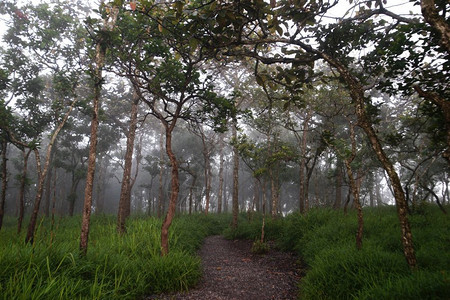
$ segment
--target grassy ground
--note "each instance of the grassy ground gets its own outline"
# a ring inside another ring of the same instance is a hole
[[[410,219],[418,263],[418,268],[415,272],[410,270],[402,253],[399,222],[394,207],[364,209],[364,227],[363,250],[356,250],[355,237],[357,226],[356,214],[351,213],[345,217],[342,212],[325,209],[314,209],[305,216],[294,214],[279,220],[267,220],[266,237],[275,241],[282,249],[297,252],[308,267],[307,273],[300,283],[301,299],[450,299],[450,218],[435,207],[422,207],[422,208],[411,215]],[[227,230],[226,235],[233,238],[246,238],[257,239],[260,233],[260,218],[256,217],[251,222],[242,216],[239,228],[235,231]]]
[[[24,245],[25,233],[17,237],[14,218],[7,218],[0,233],[0,299],[135,299],[149,294],[186,289],[196,283],[200,277],[200,259],[194,254],[206,236],[221,233],[229,224],[231,215],[196,215],[176,217],[171,230],[170,243],[171,251],[168,257],[161,258],[159,236],[161,220],[153,218],[133,218],[127,223],[128,233],[122,237],[116,234],[115,216],[95,216],[92,221],[88,255],[84,259],[78,256],[80,217],[58,219],[53,230],[48,220],[39,222],[35,245]],[[275,241],[281,249],[297,252],[308,267],[307,273],[300,283],[301,299],[450,299],[450,219],[435,207],[422,207],[410,216],[419,269],[413,272],[409,269],[403,256],[399,225],[394,207],[388,207],[364,210],[365,225],[362,251],[356,250],[355,237],[357,226],[355,213],[344,216],[342,212],[325,209],[313,209],[305,217],[297,214],[275,220],[267,219],[266,238]],[[238,230],[225,229],[225,235],[230,238],[241,238],[258,239],[260,234],[261,216],[241,214]]]
[[[78,253],[81,219],[77,217],[61,219],[57,221],[53,230],[48,220],[42,220],[38,227],[34,245],[24,245],[25,233],[17,236],[13,218],[7,218],[5,225],[0,232],[0,299],[134,299],[147,294],[186,289],[196,283],[200,276],[200,259],[194,254],[206,235],[219,234],[228,223],[228,217],[207,217],[202,215],[177,217],[174,221],[170,238],[170,254],[162,259],[160,255],[160,233],[161,220],[153,218],[132,218],[127,225],[127,234],[120,236],[116,234],[115,218],[108,216],[96,216],[92,218],[88,255],[83,259]]]

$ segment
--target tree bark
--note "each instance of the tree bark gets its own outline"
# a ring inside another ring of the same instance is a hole
[[[338,156],[336,167],[336,196],[335,201],[333,207],[335,209],[340,209],[342,204],[342,163],[340,158]]]
[[[421,0],[421,8],[422,14],[427,22],[436,30],[438,31],[441,37],[441,44],[447,51],[450,55],[450,26],[445,19],[440,16],[439,15],[436,9],[435,0]]]
[[[103,79],[102,71],[105,63],[106,47],[106,42],[102,36],[98,36],[99,39],[96,44],[94,73],[93,75],[94,83],[93,108],[91,124],[89,153],[88,158],[88,167],[86,179],[86,183],[82,215],[82,219],[80,239],[80,252],[82,256],[86,256],[88,247],[88,241],[90,221],[92,202],[93,184],[95,173],[96,157],[97,139],[99,120],[99,111],[101,94]],[[110,15],[104,19],[103,30],[106,31],[110,31],[113,29],[118,13],[118,8],[114,6],[110,11]],[[101,2],[101,6],[103,6],[104,2],[103,0]]]
[[[173,218],[175,214],[176,206],[178,198],[179,190],[179,178],[178,163],[175,155],[172,149],[172,132],[176,122],[173,119],[171,126],[165,125],[166,133],[166,152],[169,158],[171,165],[171,191],[168,210],[164,220],[162,224],[161,231],[161,255],[164,256],[169,253],[169,244],[168,240],[169,236],[169,229],[171,225]]]
[[[7,141],[5,137],[4,136],[1,143],[2,159],[2,186],[1,190],[0,209],[0,230],[1,230],[3,222],[5,206],[6,198],[7,181],[7,154],[6,156],[8,142]]]
[[[38,186],[37,191],[34,202],[34,205],[28,228],[27,235],[25,241],[27,243],[33,243],[36,224],[43,192],[44,184],[49,167],[51,159],[51,154],[53,146],[59,133],[62,129],[68,118],[77,100],[74,100],[68,110],[65,114],[62,120],[57,127],[51,136],[49,144],[47,147],[46,156],[43,168],[41,171],[41,165],[39,152],[37,149],[33,149],[36,157],[36,161],[38,173]]]
[[[204,168],[205,184],[205,196],[206,200],[205,213],[207,215],[209,211],[210,202],[211,180],[211,171],[210,156],[210,152],[211,152],[208,146],[206,139],[206,137],[202,129],[201,130],[200,128],[203,147],[203,151],[205,170]]]
[[[133,95],[133,99],[131,109],[130,123],[127,136],[126,149],[123,175],[119,202],[119,206],[117,224],[117,230],[119,234],[123,234],[126,230],[125,225],[126,218],[128,217],[130,211],[131,193],[131,178],[132,162],[134,146],[135,139],[138,119],[137,120],[138,112],[138,108],[139,98],[135,91]]]
[[[232,213],[233,217],[232,222],[232,228],[236,229],[238,225],[239,203],[238,197],[239,183],[239,155],[238,150],[236,146],[233,146],[233,180],[232,203]],[[236,141],[237,139],[237,121],[233,119],[232,130],[232,139]]]
[[[220,214],[222,211],[223,188],[224,186],[224,174],[223,176],[224,168],[224,163],[223,144],[223,138],[221,135],[220,139],[219,148],[219,161],[220,159],[219,166],[219,180],[218,199],[218,208],[217,212]]]
[[[300,147],[301,153],[300,169],[299,174],[300,188],[299,195],[300,193],[299,205],[300,213],[305,213],[309,210],[308,196],[306,192],[306,182],[305,178],[306,162],[307,138],[309,127],[309,121],[312,115],[309,110],[306,114],[305,119],[303,123],[303,130]]]
[[[80,252],[83,257],[87,254],[89,230],[92,203],[93,185],[95,173],[96,161],[96,151],[98,139],[97,137],[98,133],[99,120],[98,116],[99,112],[102,80],[102,68],[104,63],[105,51],[98,42],[96,49],[97,56],[96,59],[96,69],[94,89],[93,108],[91,123],[89,152],[88,159],[88,165],[84,198],[84,201],[82,213],[82,219],[80,241]]]
[[[357,210],[358,226],[357,232],[356,235],[356,246],[359,251],[362,247],[363,225],[363,218],[362,207],[359,198],[359,188],[355,180],[351,166],[351,162],[347,160],[345,160],[345,164],[349,181],[349,183],[351,191],[353,198],[354,204]]]
[[[347,84],[349,89],[350,95],[354,102],[358,119],[358,124],[365,132],[374,151],[378,159],[387,173],[394,192],[394,197],[396,202],[397,212],[401,226],[403,250],[405,258],[409,266],[413,269],[415,268],[417,263],[412,239],[412,235],[407,213],[407,204],[403,189],[398,175],[392,163],[386,155],[375,131],[365,110],[365,99],[363,87],[357,79],[351,74],[347,68],[338,61],[324,53],[319,53],[329,64],[337,69],[341,76]]]
[[[162,126],[160,136],[160,164],[159,183],[158,204],[158,208],[157,217],[160,219],[163,213],[164,203],[163,185],[164,167],[163,158],[164,160],[163,148],[164,130],[165,132],[164,126]]]
[[[44,207],[43,212],[44,210],[44,214],[47,218],[50,214],[50,210],[51,194],[51,189],[52,175],[52,171],[53,167],[52,164],[50,164],[48,174],[46,181],[45,192],[45,198]],[[55,151],[52,151],[51,156],[52,157],[51,160],[53,160],[54,152]]]
[[[23,160],[24,158],[22,173],[20,182],[19,193],[18,204],[19,202],[19,207],[18,224],[17,233],[20,234],[22,227],[25,209],[25,199],[24,201],[26,185],[28,169],[28,160],[32,150],[28,149],[26,152],[24,148],[23,151]]]

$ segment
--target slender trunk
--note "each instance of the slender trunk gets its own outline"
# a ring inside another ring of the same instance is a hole
[[[7,178],[7,154],[6,156],[8,142],[7,142],[6,138],[3,138],[1,143],[2,159],[2,186],[0,204],[0,230],[1,230],[3,222],[5,205],[6,200]]]
[[[161,127],[160,140],[160,164],[159,183],[158,204],[158,211],[157,215],[160,219],[163,213],[163,206],[164,208],[163,201],[164,201],[163,188],[164,165],[163,161],[164,157],[163,149],[164,131],[165,131],[163,126]]]
[[[199,129],[202,141],[203,149],[204,166],[205,188],[205,200],[206,198],[205,212],[206,216],[209,212],[210,201],[211,181],[211,175],[210,154],[210,150],[204,133],[202,127],[201,129],[199,125]]]
[[[51,218],[51,227],[54,228],[55,219],[56,207],[56,188],[57,178],[56,167],[54,171],[53,182],[53,189],[52,187],[53,192],[52,201]]]
[[[44,164],[43,169],[41,169],[41,165],[39,151],[36,149],[34,149],[35,154],[38,173],[38,186],[37,191],[34,202],[34,205],[25,241],[27,243],[33,243],[34,237],[34,233],[35,229],[39,210],[43,192],[44,184],[49,167],[51,158],[51,154],[53,146],[59,133],[63,127],[67,120],[77,100],[74,100],[68,110],[65,114],[62,120],[55,130],[52,135],[48,147],[47,145],[46,158]]]
[[[118,233],[123,234],[126,230],[125,226],[125,222],[127,217],[127,211],[129,215],[130,208],[131,194],[131,183],[130,185],[131,178],[132,162],[135,138],[138,119],[137,120],[138,110],[138,106],[139,98],[135,91],[133,95],[133,99],[131,108],[131,112],[130,123],[127,136],[126,149],[124,167],[120,197],[119,202],[119,206],[117,224],[117,229]]]
[[[74,214],[75,207],[76,201],[78,197],[77,195],[77,191],[79,183],[82,180],[79,178],[75,178],[77,179],[73,179],[70,191],[68,198],[69,202],[69,216],[73,216]],[[73,174],[73,178],[74,177],[77,175]]]
[[[365,99],[363,87],[355,77],[338,61],[323,53],[320,55],[331,65],[335,67],[346,82],[348,86],[350,94],[355,104],[356,112],[358,119],[358,125],[364,130],[375,153],[378,159],[387,173],[394,192],[394,197],[396,202],[397,212],[401,226],[402,240],[404,255],[407,262],[410,268],[414,269],[417,263],[413,245],[411,229],[407,214],[407,204],[404,192],[402,188],[400,180],[394,166],[385,153],[376,133],[365,110]]]
[[[357,210],[358,226],[357,232],[356,235],[356,246],[359,251],[362,247],[363,225],[363,218],[362,207],[359,198],[359,188],[355,180],[351,166],[351,162],[347,160],[345,160],[345,164],[349,181],[349,183],[354,202],[353,202]]]
[[[274,169],[270,168],[269,172],[271,184],[271,197],[272,211],[271,209],[272,214],[272,218],[274,218],[278,216],[278,210],[279,212],[278,205],[278,199],[279,201],[278,192],[278,175],[277,170],[272,170]]]
[[[189,206],[188,211],[189,209],[189,215],[193,214],[192,213],[193,199],[194,190],[197,179],[197,176],[193,174],[192,176],[193,176],[192,184],[191,184],[189,196]]]
[[[25,203],[24,199],[26,186],[27,176],[28,162],[29,156],[32,150],[30,149],[29,148],[28,151],[23,150],[23,155],[24,159],[23,166],[22,174],[20,182],[19,195],[18,204],[19,202],[19,209],[18,224],[17,233],[20,234],[22,227],[25,209]]]
[[[304,176],[305,171],[304,166],[305,168],[305,161],[304,163],[305,158],[303,157],[302,157],[300,162],[299,173],[299,210],[301,214],[305,213],[305,174]]]
[[[334,209],[338,209],[341,207],[342,201],[342,179],[343,173],[342,175],[341,161],[339,157],[337,162],[336,169],[336,195],[335,202],[333,206]]]
[[[52,172],[53,167],[51,163],[49,168],[48,175],[48,176],[46,180],[45,193],[45,198],[44,207],[43,211],[45,216],[48,217],[50,214],[51,193]],[[52,150],[52,158],[53,156],[54,150],[53,152]]]
[[[80,239],[80,252],[82,256],[86,256],[88,247],[88,242],[92,201],[93,185],[95,173],[96,157],[97,140],[99,120],[99,115],[100,102],[103,79],[102,71],[105,62],[106,46],[102,36],[100,35],[96,45],[95,62],[93,73],[94,87],[93,94],[93,108],[91,124],[90,143],[88,161],[88,166],[82,215],[82,219]],[[115,6],[110,9],[110,13],[103,21],[103,30],[111,31],[115,24],[119,9]],[[101,2],[101,6],[105,5],[103,0]]]
[[[305,117],[303,124],[303,130],[302,137],[300,143],[301,156],[300,165],[299,176],[300,188],[299,195],[300,193],[299,205],[300,213],[305,213],[308,209],[307,204],[308,202],[306,190],[305,174],[306,164],[307,137],[309,128],[309,121],[312,115],[310,111],[308,111]]]
[[[259,198],[260,192],[258,189],[259,183],[258,178],[254,178],[253,191],[252,212],[255,208],[258,213],[260,210],[260,200]]]
[[[169,253],[169,230],[175,213],[179,190],[179,178],[178,163],[175,155],[172,149],[172,131],[175,125],[175,121],[171,121],[173,122],[171,126],[166,128],[166,152],[169,158],[171,165],[171,191],[169,205],[167,213],[162,224],[161,231],[161,255],[164,256]]]
[[[224,186],[224,177],[223,173],[224,169],[224,163],[223,144],[223,137],[221,136],[219,148],[219,161],[220,159],[219,166],[219,181],[218,200],[218,208],[217,212],[220,214],[222,211],[223,188]]]
[[[232,216],[233,214],[232,226],[235,230],[237,228],[238,224],[239,204],[238,200],[239,178],[239,157],[238,150],[236,146],[233,146],[233,181],[232,204]],[[237,140],[237,127],[236,120],[234,120],[232,127],[232,136],[233,140]]]
[[[90,142],[88,160],[88,165],[84,198],[84,202],[82,214],[82,219],[80,241],[80,252],[84,257],[87,253],[89,231],[90,227],[90,221],[92,202],[93,187],[96,163],[96,151],[98,139],[97,140],[99,120],[98,116],[100,103],[102,76],[101,68],[103,65],[103,61],[105,53],[101,49],[100,43],[97,46],[97,68],[95,77],[96,83],[95,81],[93,104],[93,110],[91,123]]]

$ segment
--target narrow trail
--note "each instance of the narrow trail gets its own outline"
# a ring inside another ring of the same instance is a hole
[[[215,299],[238,300],[289,299],[297,299],[298,289],[297,285],[300,278],[298,269],[297,258],[289,253],[281,252],[271,249],[267,255],[255,255],[251,253],[251,242],[239,240],[233,241],[227,240],[220,236],[207,237],[199,253],[202,260],[203,276],[197,287],[185,293],[154,296],[146,299]]]

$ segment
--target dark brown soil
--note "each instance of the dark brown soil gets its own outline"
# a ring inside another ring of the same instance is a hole
[[[241,240],[229,241],[220,236],[211,236],[206,239],[199,253],[202,260],[203,276],[197,287],[188,292],[166,295],[153,296],[146,299],[216,299],[237,300],[243,299],[247,300],[280,299],[297,299],[298,293],[298,283],[300,278],[298,258],[291,254],[274,250],[272,246],[268,253],[264,255],[251,254],[252,242]]]

